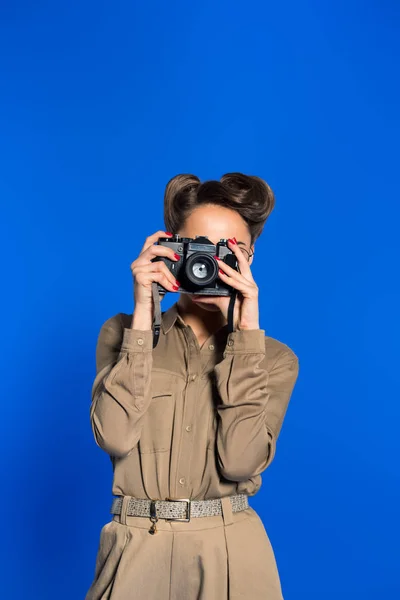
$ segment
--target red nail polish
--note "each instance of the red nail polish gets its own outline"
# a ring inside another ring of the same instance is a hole
[[[229,238],[229,241],[234,244],[238,244],[237,243],[235,236],[234,238]]]
[[[174,255],[177,260],[180,259],[180,255],[179,255],[176,253],[174,253]]]
[[[215,255],[214,254],[214,258],[218,259],[216,260],[221,260],[221,258]]]
[[[179,288],[179,286],[177,286],[173,285],[173,289],[176,290],[180,289]]]
[[[172,236],[173,236],[173,233],[169,232],[164,232],[167,234],[165,235]]]
[[[180,282],[176,280],[176,284],[179,288],[180,285]]]
[[[219,268],[219,273],[225,274],[224,273],[224,271],[223,270]]]

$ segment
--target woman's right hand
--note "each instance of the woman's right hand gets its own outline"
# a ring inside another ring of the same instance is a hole
[[[178,290],[180,284],[176,280],[163,261],[151,262],[157,256],[167,257],[174,261],[178,261],[180,257],[176,254],[172,248],[156,244],[160,237],[166,237],[172,234],[160,230],[146,238],[145,242],[139,255],[131,264],[131,270],[134,282],[134,297],[135,307],[134,316],[140,314],[141,320],[145,319],[146,323],[146,327],[137,327],[145,329],[152,323],[154,303],[152,293],[152,283],[157,282],[168,290],[174,292]]]

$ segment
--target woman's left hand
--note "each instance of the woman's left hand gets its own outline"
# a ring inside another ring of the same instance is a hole
[[[222,281],[239,291],[238,292],[234,308],[234,327],[239,330],[250,329],[259,329],[258,287],[255,282],[247,259],[238,246],[234,238],[228,240],[228,246],[236,256],[240,273],[228,265],[222,260],[215,257],[220,267],[219,275]],[[194,302],[201,304],[212,304],[218,306],[227,320],[230,296],[212,296],[192,295],[191,297]]]

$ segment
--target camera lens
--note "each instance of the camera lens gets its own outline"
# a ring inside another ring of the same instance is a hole
[[[203,279],[207,277],[208,273],[208,267],[206,262],[202,261],[198,261],[192,265],[192,271],[195,277],[199,279]]]
[[[213,282],[217,278],[218,274],[216,261],[208,254],[205,254],[198,252],[189,256],[186,262],[185,271],[186,276],[191,283],[200,287],[206,286]]]

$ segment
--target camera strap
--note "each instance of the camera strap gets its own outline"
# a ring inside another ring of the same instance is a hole
[[[235,302],[237,295],[237,290],[233,288],[231,293],[230,300],[228,307],[228,333],[230,333],[234,331],[234,320],[233,322],[234,314],[234,308]]]
[[[152,293],[154,304],[154,314],[152,327],[153,329],[153,348],[155,348],[158,342],[160,334],[161,318],[161,306],[157,282],[152,281]]]
[[[152,327],[153,329],[153,348],[155,348],[158,342],[160,334],[161,320],[162,319],[160,297],[157,282],[152,282],[152,293],[154,304],[154,314]],[[237,296],[237,290],[233,289],[230,296],[230,300],[228,308],[228,333],[234,332],[234,321],[233,323],[235,301]]]

